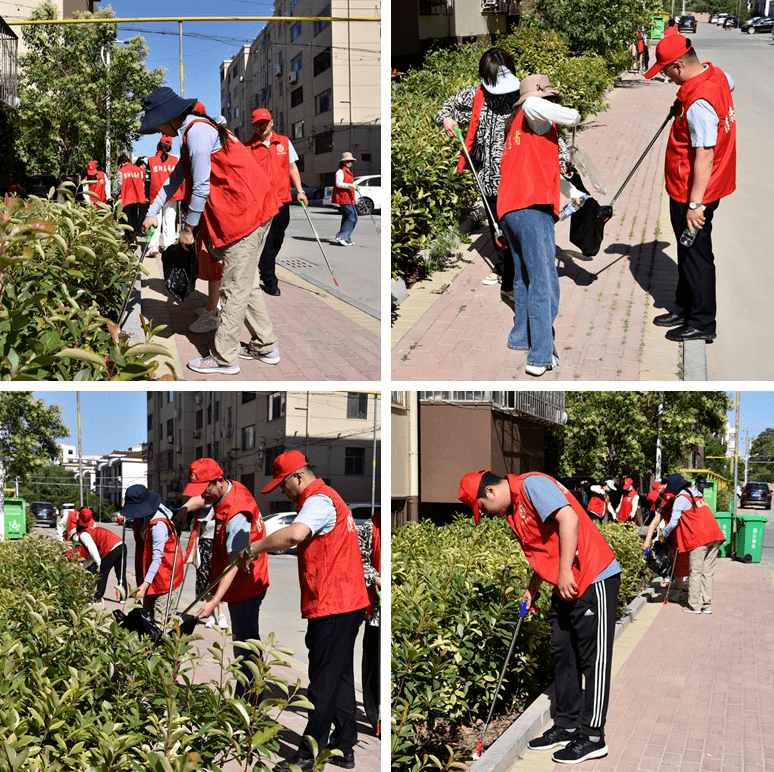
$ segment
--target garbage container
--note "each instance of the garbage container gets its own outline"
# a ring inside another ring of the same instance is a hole
[[[731,553],[731,528],[733,516],[730,512],[717,512],[715,516],[722,531],[725,539],[724,543],[720,546],[719,550],[722,557],[730,557]]]
[[[663,16],[651,16],[651,24],[650,39],[656,41],[660,40],[663,36],[663,32],[666,24],[665,20]]]
[[[12,539],[21,538],[26,532],[26,503],[24,499],[6,498],[4,502],[5,537]]]
[[[705,483],[705,487],[703,493],[703,497],[714,514],[716,513],[717,507],[717,480],[707,480]],[[690,484],[695,485],[695,479],[692,479]]]
[[[761,559],[765,524],[768,520],[765,516],[758,514],[745,514],[737,516],[737,529],[736,552],[737,559],[746,563],[759,563]]]

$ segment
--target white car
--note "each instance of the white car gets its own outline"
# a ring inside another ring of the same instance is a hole
[[[289,512],[281,512],[270,515],[264,518],[264,525],[266,529],[266,536],[267,536],[292,523],[298,514],[294,511]],[[297,549],[295,547],[288,550],[282,550],[271,554],[284,554],[288,553],[295,554]]]
[[[369,175],[353,179],[354,184],[360,187],[360,191],[356,193],[356,201],[358,212],[362,214],[372,213],[376,211],[381,211],[382,203],[381,175]],[[337,206],[332,203],[332,187],[326,187],[323,204],[326,206]]]

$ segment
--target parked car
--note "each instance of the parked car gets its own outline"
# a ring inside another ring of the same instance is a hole
[[[351,513],[355,521],[356,525],[361,525],[367,521],[371,516],[371,501],[367,502],[359,502],[348,504]],[[380,513],[380,503],[374,503],[374,514]]]
[[[366,214],[381,211],[382,203],[381,175],[371,175],[355,178],[353,183],[361,188],[360,192],[357,198],[357,206],[359,214]],[[332,203],[332,197],[333,187],[326,187],[323,202],[325,206],[336,205]]]
[[[37,525],[47,525],[50,527],[56,527],[57,521],[57,513],[54,505],[50,502],[33,501],[30,505],[30,512],[35,515]]]
[[[712,24],[716,24],[717,22],[718,15],[717,13],[713,13],[710,17],[708,23]]]
[[[734,16],[730,16],[726,18],[723,24],[723,29],[728,29],[737,28],[739,25],[738,17]]]
[[[298,514],[294,511],[288,512],[279,512],[268,516],[264,518],[264,523],[267,536],[286,526],[291,524],[295,519]],[[294,547],[287,550],[281,550],[271,554],[296,554],[296,548]]]
[[[719,13],[716,22],[717,25],[721,27],[725,20],[725,18],[730,14],[726,13]]]
[[[304,192],[309,200],[319,200],[323,198],[324,194],[324,188],[319,186],[302,185],[303,192]],[[294,186],[291,186],[291,196],[293,201],[297,200],[297,192]]]
[[[754,25],[754,24],[763,17],[757,16],[750,18],[741,24],[740,29],[741,33],[747,33],[750,26]]]
[[[774,28],[774,17],[764,17],[759,19],[752,25],[746,29],[747,34],[766,33],[771,33]]]
[[[688,32],[695,33],[697,28],[696,18],[692,15],[681,15],[677,24],[678,32]]]
[[[755,506],[762,506],[766,509],[771,509],[771,494],[768,483],[762,482],[748,482],[743,488],[740,501],[740,508]]]

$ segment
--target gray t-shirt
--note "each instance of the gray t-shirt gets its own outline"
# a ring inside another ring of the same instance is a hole
[[[686,114],[692,147],[712,147],[716,146],[719,121],[718,115],[710,103],[700,98],[692,104]],[[734,90],[734,81],[728,74],[724,73],[728,79],[730,91]]]
[[[316,535],[323,535],[333,530],[336,524],[336,511],[332,500],[324,494],[317,494],[311,496],[306,500],[294,522],[306,524],[311,530],[310,538]]]

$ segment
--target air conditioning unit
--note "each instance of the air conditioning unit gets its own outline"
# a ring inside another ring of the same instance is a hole
[[[198,405],[202,405],[203,403],[203,396],[199,395],[200,396],[195,396],[195,404]]]
[[[296,72],[291,72],[288,76],[288,83],[291,84],[296,84],[298,81],[298,73]]]
[[[225,429],[221,431],[221,438],[225,438],[227,439],[231,438],[232,434],[232,430],[230,429]]]
[[[173,414],[173,418],[175,419],[179,419],[180,417],[180,413],[178,410],[174,410]]]
[[[282,65],[279,64],[275,66],[275,68],[274,72],[275,76],[281,76],[282,72]]]
[[[176,447],[176,452],[178,453],[182,452],[182,446],[181,444],[177,444]]]
[[[172,435],[168,435],[166,439],[168,444],[172,444],[174,441],[174,436]]]
[[[197,439],[201,437],[202,435],[202,430],[194,430],[193,435],[194,438]]]

